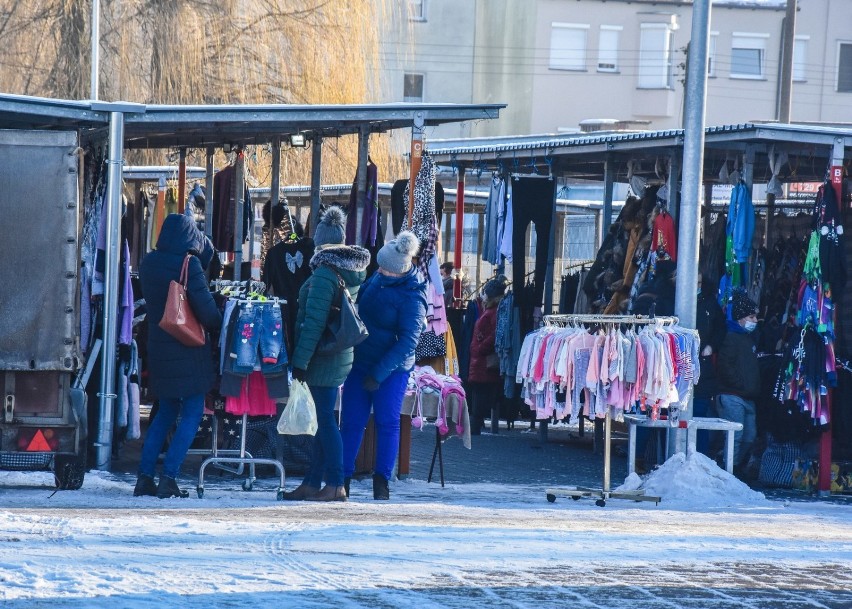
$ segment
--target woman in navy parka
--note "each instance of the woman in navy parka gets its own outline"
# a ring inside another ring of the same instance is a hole
[[[388,481],[391,477],[399,445],[401,407],[410,373],[414,366],[414,354],[418,339],[425,326],[426,305],[425,286],[412,262],[412,258],[419,250],[419,241],[413,233],[403,230],[396,238],[383,246],[377,254],[379,269],[362,287],[358,300],[358,311],[369,332],[368,338],[356,347],[353,367],[344,384],[341,419],[344,459],[344,485],[348,494],[356,458],[371,410],[373,410],[377,441],[373,482],[374,499],[389,499]]]

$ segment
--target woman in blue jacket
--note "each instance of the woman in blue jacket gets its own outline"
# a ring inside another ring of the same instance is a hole
[[[204,272],[214,255],[212,244],[196,227],[192,219],[182,214],[170,214],[165,219],[154,251],[147,254],[140,265],[140,278],[147,309],[149,387],[159,399],[159,408],[147,431],[139,466],[134,496],[156,495],[161,498],[189,495],[177,486],[176,479],[203,415],[204,397],[212,386],[214,374],[209,336],[205,345],[197,347],[185,346],[158,326],[164,313],[170,282],[179,280],[183,263],[187,254],[192,254],[188,266],[187,297],[191,308],[199,322],[209,330],[221,327],[222,318],[207,285]],[[166,454],[158,486],[154,481],[156,461],[179,414],[180,420]]]
[[[412,232],[402,231],[396,238],[383,246],[377,254],[378,271],[362,286],[358,301],[359,313],[369,332],[368,338],[356,347],[353,367],[344,384],[341,419],[344,460],[344,485],[348,494],[355,463],[371,410],[374,414],[377,442],[373,480],[374,499],[389,499],[388,481],[391,477],[399,445],[401,408],[410,373],[414,366],[414,354],[418,339],[425,326],[426,305],[425,286],[412,262],[419,248],[418,238]]]

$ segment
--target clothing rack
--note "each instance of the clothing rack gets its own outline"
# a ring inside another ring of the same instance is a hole
[[[242,484],[243,491],[251,491],[256,478],[255,465],[270,465],[276,468],[280,475],[280,482],[277,492],[277,500],[283,500],[285,477],[285,471],[281,462],[273,459],[255,458],[246,450],[247,426],[247,414],[242,414],[240,426],[240,449],[219,449],[218,444],[218,420],[214,411],[212,420],[211,441],[211,449],[191,449],[188,453],[209,455],[202,463],[199,470],[197,494],[200,499],[204,496],[204,474],[208,465],[214,465],[218,468],[238,476],[242,475],[246,465],[249,465],[249,474]],[[259,281],[251,280],[236,281],[228,280],[214,280],[210,282],[217,290],[224,287],[250,288],[261,293],[265,290],[265,284]],[[275,297],[263,300],[249,296],[242,295],[238,296],[230,296],[229,300],[238,304],[246,303],[250,306],[257,306],[286,304],[286,300]]]
[[[596,505],[604,507],[608,499],[623,499],[635,501],[649,501],[659,504],[661,497],[647,495],[640,489],[631,491],[613,492],[610,485],[611,469],[611,416],[608,410],[605,421],[603,485],[601,489],[580,487],[558,488],[551,488],[546,490],[546,497],[549,502],[554,503],[557,496],[566,496],[578,501],[582,497],[597,497]],[[655,325],[661,327],[676,325],[679,321],[677,317],[651,317],[628,315],[603,315],[562,314],[544,316],[544,325],[551,327],[568,327],[582,325],[599,325],[610,326],[629,325],[633,326],[642,325]]]

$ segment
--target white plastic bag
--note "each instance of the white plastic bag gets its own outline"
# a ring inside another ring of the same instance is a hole
[[[295,435],[315,435],[317,428],[317,420],[315,404],[309,389],[305,383],[294,379],[290,389],[290,394],[285,408],[277,424],[278,434]]]

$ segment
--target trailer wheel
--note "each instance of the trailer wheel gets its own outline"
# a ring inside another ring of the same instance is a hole
[[[54,476],[56,488],[60,490],[77,490],[82,487],[84,480],[86,468],[86,460],[85,456],[57,454],[54,459]]]

